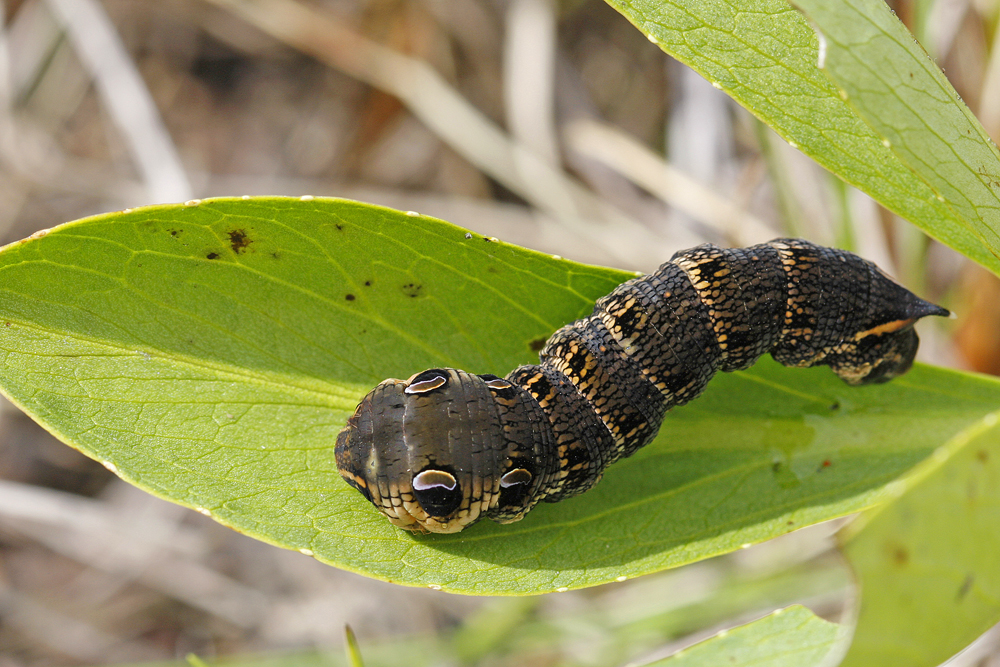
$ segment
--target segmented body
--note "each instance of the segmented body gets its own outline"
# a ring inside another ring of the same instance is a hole
[[[609,465],[651,442],[668,410],[698,397],[716,371],[747,369],[765,352],[787,366],[828,365],[849,384],[882,382],[908,370],[919,342],[911,324],[923,316],[948,312],[919,298],[887,277],[873,264],[850,253],[795,239],[781,239],[749,248],[725,250],[708,244],[678,253],[654,273],[624,283],[596,303],[593,314],[555,331],[541,352],[539,365],[520,366],[503,379],[451,369],[430,369],[405,380],[385,380],[363,400],[337,440],[337,460],[341,473],[395,524],[417,531],[456,532],[484,516],[503,522],[517,521],[539,501],[558,501],[592,488]]]

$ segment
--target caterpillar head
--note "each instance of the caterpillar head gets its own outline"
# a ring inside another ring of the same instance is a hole
[[[511,434],[525,408],[521,388],[492,375],[478,376],[454,369],[430,369],[405,380],[389,379],[379,384],[361,402],[337,438],[336,459],[341,476],[377,507],[393,524],[416,532],[455,533],[485,516],[504,522],[518,520],[537,502],[541,481],[539,457],[523,452]]]

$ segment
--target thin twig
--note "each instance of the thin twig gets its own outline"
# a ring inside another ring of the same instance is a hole
[[[581,120],[571,123],[566,130],[566,139],[573,149],[614,169],[665,202],[710,227],[740,246],[771,239],[776,231],[761,220],[743,210],[673,167],[641,143],[616,128],[592,121]]]
[[[57,18],[61,21],[82,61],[86,64],[111,115],[122,132],[134,160],[147,186],[150,203],[162,203],[184,201],[192,197],[190,185],[175,147],[147,88],[102,6],[94,0],[47,0]]]

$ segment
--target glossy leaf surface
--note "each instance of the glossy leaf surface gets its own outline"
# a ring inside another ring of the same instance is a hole
[[[846,60],[856,61],[856,68],[837,75],[837,85],[820,68],[820,40],[802,15],[784,0],[607,0],[661,48],[711,81],[806,155],[934,237],[1000,275],[996,227],[988,218],[981,223],[968,214],[995,206],[996,183],[995,150],[944,79],[929,60],[918,66],[921,74],[933,80],[933,88],[910,90],[911,59],[899,61],[900,56],[881,41],[862,45],[863,35],[844,44]],[[854,4],[838,2],[810,2],[800,3],[811,10],[823,6],[823,13],[849,33],[861,24]],[[960,133],[963,145],[953,147],[978,157],[972,161],[949,159],[947,142]],[[852,104],[870,78],[880,85],[867,96],[872,98],[861,114]],[[888,124],[910,135],[888,141],[884,126],[868,126],[874,116],[883,117]],[[930,143],[935,146],[925,170],[918,170],[910,157]],[[928,135],[960,116],[964,124],[939,137]],[[933,116],[925,126],[913,120],[932,104],[924,95],[933,95]],[[832,39],[824,61],[834,74],[835,53]],[[913,44],[896,45],[909,55]],[[866,5],[879,4],[888,13],[881,0],[869,0]],[[842,97],[838,85],[851,91]],[[893,105],[879,107],[887,99]],[[937,181],[949,181],[947,188]]]
[[[795,0],[813,23],[823,42],[823,67],[851,108],[880,138],[884,146],[933,191],[935,199],[949,207],[956,219],[995,257],[1000,257],[1000,154],[986,132],[941,71],[882,0],[851,0],[835,3],[812,0]]]

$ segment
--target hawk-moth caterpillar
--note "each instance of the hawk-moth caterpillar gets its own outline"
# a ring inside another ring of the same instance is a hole
[[[765,352],[786,366],[828,365],[848,384],[881,383],[908,371],[919,344],[913,323],[928,315],[949,315],[947,310],[914,296],[870,262],[851,253],[796,239],[780,239],[747,248],[725,249],[708,244],[677,253],[653,274],[630,280],[596,302],[593,314],[555,331],[540,353],[540,364],[518,367],[503,378],[451,369],[428,369],[404,381],[389,378],[365,396],[336,440],[336,460],[341,475],[396,525],[417,532],[456,533],[484,516],[502,523],[517,521],[540,501],[554,502],[584,492],[598,482],[607,466],[653,440],[668,409],[697,398],[715,372],[747,369]]]

